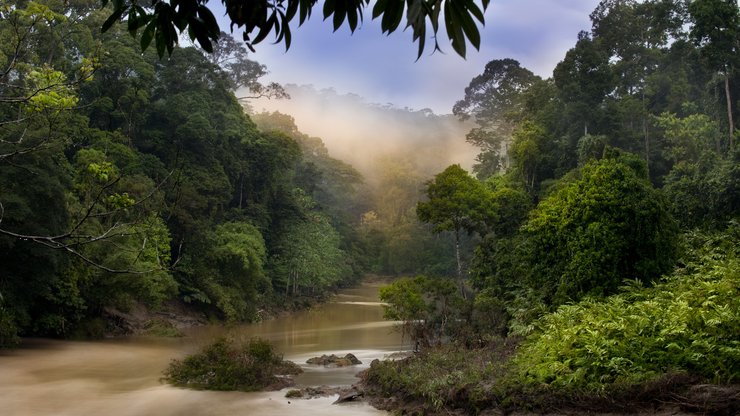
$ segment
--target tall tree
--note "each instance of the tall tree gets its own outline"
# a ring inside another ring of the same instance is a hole
[[[514,59],[502,59],[488,62],[483,73],[472,79],[465,91],[465,96],[453,106],[453,113],[462,120],[472,118],[478,126],[472,129],[466,136],[466,140],[472,144],[481,148],[482,152],[477,159],[478,163],[473,169],[482,177],[486,177],[507,167],[506,158],[507,149],[501,147],[510,144],[517,114],[522,110],[522,94],[540,78],[522,66]]]
[[[701,48],[702,54],[709,66],[714,69],[723,76],[728,126],[728,141],[730,152],[734,151],[734,122],[730,81],[736,71],[740,57],[740,8],[736,0],[695,0],[690,3],[689,9],[693,22],[693,26],[691,30],[691,35],[695,43]]]
[[[460,234],[463,230],[469,233],[480,230],[488,215],[488,194],[484,186],[478,181],[472,177],[456,163],[435,176],[434,180],[428,183],[426,192],[428,200],[417,203],[417,214],[420,220],[434,225],[434,232],[449,231],[454,232],[455,240],[455,251],[457,267],[457,277],[461,292],[465,296],[462,267],[460,252]]]
[[[240,89],[248,89],[249,95],[236,97],[241,101],[260,98],[290,98],[287,93],[280,84],[272,82],[266,85],[258,80],[268,73],[266,66],[248,58],[247,47],[235,39],[229,34],[222,32],[217,43],[214,47],[212,52],[205,54],[205,58],[225,71],[231,84],[231,89],[238,94]]]

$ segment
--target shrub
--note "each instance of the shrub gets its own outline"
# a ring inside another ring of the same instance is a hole
[[[533,385],[544,384],[563,389],[584,389],[591,392],[603,392],[616,386],[629,386],[654,380],[667,373],[681,372],[698,376],[715,383],[736,383],[740,378],[740,291],[740,262],[734,249],[705,253],[695,262],[689,262],[664,282],[652,288],[643,288],[638,282],[626,288],[623,292],[601,301],[587,299],[576,304],[563,305],[556,312],[546,316],[539,323],[541,331],[532,336],[522,347],[515,359],[522,382]]]
[[[299,366],[291,362],[282,360],[282,355],[275,352],[273,346],[267,341],[260,339],[252,339],[247,344],[239,345],[232,340],[220,338],[197,354],[191,355],[182,360],[173,360],[164,373],[164,380],[176,386],[202,390],[223,390],[256,391],[273,388],[280,388],[285,387],[285,378],[276,375],[294,375],[302,372]]]
[[[18,330],[13,316],[8,310],[1,306],[0,307],[0,348],[5,348],[14,346],[18,344],[20,340],[17,334]]]
[[[416,349],[429,347],[441,343],[444,337],[452,335],[457,331],[462,324],[461,317],[464,307],[464,302],[453,280],[446,278],[435,278],[423,276],[418,276],[414,278],[403,277],[380,289],[380,298],[384,303],[384,317],[389,320],[401,321],[401,329],[404,336],[408,336],[416,343]]]

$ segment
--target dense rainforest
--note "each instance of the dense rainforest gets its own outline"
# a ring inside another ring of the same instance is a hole
[[[111,320],[133,309],[185,308],[218,321],[255,321],[276,309],[303,305],[369,273],[404,276],[380,291],[388,319],[398,320],[420,353],[404,361],[375,363],[363,377],[369,393],[423,406],[419,412],[565,408],[634,410],[659,403],[677,403],[690,410],[732,414],[738,409],[740,362],[740,152],[737,148],[740,86],[740,13],[734,0],[602,0],[591,15],[592,30],[582,32],[548,79],[541,78],[511,59],[491,60],[451,111],[470,128],[465,140],[480,149],[471,173],[416,141],[358,167],[331,156],[323,139],[300,132],[293,117],[279,112],[253,112],[248,100],[260,96],[288,98],[282,86],[259,82],[267,68],[249,59],[245,47],[224,34],[212,53],[178,45],[168,58],[147,50],[119,24],[100,32],[111,11],[90,0],[2,3],[0,11],[0,137],[0,345],[14,345],[20,336],[86,337],[107,334]],[[442,130],[451,116],[377,106],[367,111],[390,112],[425,131]]]
[[[257,128],[233,93],[245,85],[253,95],[286,95],[279,86],[259,83],[266,68],[246,58],[246,49],[237,42],[221,42],[213,55],[192,48],[177,48],[169,58],[160,60],[154,50],[141,54],[140,45],[119,26],[100,34],[107,10],[100,10],[97,1],[3,3],[0,13],[0,67],[0,265],[0,344],[14,343],[17,335],[70,336],[101,336],[106,330],[103,317],[140,305],[155,310],[176,302],[218,320],[251,321],[279,303],[282,307],[306,297],[319,297],[329,290],[352,281],[368,268],[363,244],[353,223],[362,207],[356,192],[363,179],[352,167],[328,156],[320,139],[281,132],[264,117],[265,131]]]
[[[422,354],[401,362],[380,362],[364,376],[376,395],[401,399],[380,404],[396,409],[412,402],[410,412],[477,412],[494,407],[500,410],[638,411],[668,404],[709,414],[735,414],[740,408],[740,339],[740,239],[740,153],[737,148],[740,47],[740,13],[735,0],[660,1],[602,0],[591,15],[592,29],[582,33],[548,79],[541,79],[512,59],[493,60],[471,82],[452,112],[476,124],[466,138],[481,148],[472,175],[457,165],[449,166],[427,183],[425,199],[418,203],[416,215],[436,232],[475,236],[471,262],[459,261],[459,246],[456,279],[438,279],[423,275],[399,280],[380,291],[388,318],[400,320]]]
[[[422,272],[442,276],[453,268],[445,237],[433,236],[414,213],[425,180],[450,162],[431,148],[412,161],[401,154],[413,151],[412,144],[390,154],[377,155],[363,175],[351,165],[330,156],[323,140],[300,132],[291,116],[277,112],[254,113],[249,102],[262,97],[285,99],[290,95],[279,85],[259,82],[268,69],[247,57],[246,46],[224,33],[211,54],[192,47],[176,47],[170,57],[160,58],[155,50],[141,51],[141,46],[120,24],[100,33],[109,9],[100,9],[97,1],[5,3],[1,9],[0,34],[3,39],[0,77],[0,248],[0,344],[13,345],[19,336],[96,337],[118,330],[115,321],[133,309],[191,311],[212,320],[255,321],[275,310],[305,305],[369,273],[390,274]],[[393,115],[402,125],[427,126],[414,133],[418,140],[445,142],[455,117],[414,110],[366,105],[366,111]]]

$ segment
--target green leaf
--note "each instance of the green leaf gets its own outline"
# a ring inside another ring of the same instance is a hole
[[[164,34],[160,27],[156,32],[155,35],[155,39],[156,43],[157,53],[160,59],[162,59],[164,55],[165,50],[167,46],[166,45],[165,35]]]
[[[114,23],[115,23],[122,17],[123,13],[127,11],[128,7],[129,6],[125,6],[125,7],[115,10],[102,25],[101,30],[103,33],[110,29]]]
[[[383,14],[387,6],[387,1],[389,0],[378,0],[373,8],[372,15],[373,20]]]
[[[141,48],[144,52],[149,46],[154,37],[155,32],[156,28],[156,21],[152,20],[146,27],[142,34],[140,42]]]

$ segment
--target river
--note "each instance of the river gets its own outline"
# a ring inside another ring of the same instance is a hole
[[[357,372],[368,367],[372,360],[408,348],[390,322],[382,320],[382,308],[378,301],[378,285],[365,284],[357,288],[344,290],[328,302],[312,309],[256,324],[231,327],[211,326],[192,328],[181,338],[130,337],[88,342],[25,339],[22,349],[0,352],[0,416],[66,415],[72,416],[91,415],[99,416],[182,415],[340,415],[353,416],[386,414],[364,403],[332,404],[336,397],[309,399],[285,399],[285,391],[258,393],[191,391],[162,384],[159,379],[170,360],[194,352],[218,336],[225,334],[246,339],[257,336],[270,340],[286,358],[302,365],[304,373],[296,377],[297,386],[332,385],[349,385],[357,380],[354,376]],[[347,368],[323,368],[304,364],[309,357],[332,353],[344,355],[348,352],[355,354],[364,364]]]

